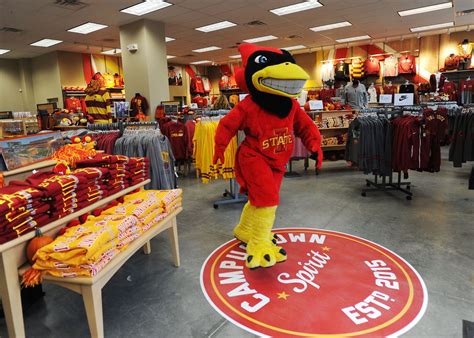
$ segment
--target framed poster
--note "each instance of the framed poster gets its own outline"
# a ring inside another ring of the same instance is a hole
[[[183,68],[180,66],[170,65],[172,66],[168,66],[168,81],[169,85],[178,86],[182,86],[183,84],[182,75],[183,77]]]
[[[51,133],[45,133],[29,136],[16,138],[0,141],[0,155],[1,159],[0,164],[0,171],[11,170],[44,160],[50,158],[55,151],[65,144],[60,132],[53,132]]]

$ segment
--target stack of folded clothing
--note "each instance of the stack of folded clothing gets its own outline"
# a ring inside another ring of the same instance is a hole
[[[34,269],[43,271],[57,277],[75,277],[82,276],[91,277],[95,275],[122,249],[127,245],[123,243],[123,239],[127,239],[131,233],[140,232],[139,221],[135,216],[113,215],[101,215],[97,217],[89,216],[84,224],[69,228],[64,234],[56,238],[53,242],[46,246],[41,248],[36,254]]]
[[[77,168],[92,168],[90,167],[106,168],[109,170],[108,175],[104,177],[104,182],[107,187],[107,194],[110,195],[114,194],[128,187],[129,183],[127,177],[127,165],[129,158],[125,156],[121,155],[110,155],[100,153],[102,154],[97,154],[94,158],[78,161],[76,164]]]
[[[109,176],[109,170],[106,168],[80,168],[73,171],[70,175],[78,177],[79,183],[76,188],[76,194],[75,198],[83,207],[89,205],[98,201],[108,195],[108,189],[105,181],[103,180]]]
[[[28,187],[11,185],[0,189],[0,244],[7,242],[24,234],[32,230],[36,227],[43,226],[49,222],[49,217],[47,213],[49,209],[49,204],[44,203],[42,200],[44,193],[40,190]]]
[[[90,215],[84,224],[68,228],[64,234],[58,237],[50,244],[38,250],[33,268],[58,277],[94,276],[116,255],[151,227],[157,224],[170,213],[181,206],[182,193],[180,189],[164,191],[142,191],[126,196],[123,203],[104,210],[101,215],[95,217]]]
[[[132,186],[149,179],[149,162],[148,158],[138,157],[130,157],[127,166],[127,172],[129,185]]]
[[[51,218],[50,221],[64,217],[101,199],[103,195],[100,187],[96,186],[96,178],[100,178],[104,173],[97,170],[89,172],[79,171],[77,175],[59,175],[49,172],[36,173],[27,178],[24,182],[13,182],[20,185],[28,185],[44,192],[44,200],[50,204],[50,208],[48,212]]]
[[[182,205],[182,189],[175,189],[173,190],[143,190],[139,192],[125,196],[124,203],[106,210],[103,214],[112,215],[134,215],[140,220],[143,231],[145,231],[155,225],[173,211]]]

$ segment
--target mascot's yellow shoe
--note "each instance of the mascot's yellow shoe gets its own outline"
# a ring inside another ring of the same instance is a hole
[[[246,248],[247,255],[246,266],[251,269],[254,269],[260,267],[270,267],[274,265],[278,262],[286,260],[286,253],[284,249],[275,245],[270,238],[271,234],[271,229],[275,219],[276,206],[272,207],[255,208],[251,214],[252,234]]]
[[[247,202],[244,206],[243,210],[241,215],[239,224],[234,228],[233,233],[235,238],[242,242],[246,244],[248,243],[252,235],[252,226],[253,228],[252,218],[256,208],[249,203],[251,202]],[[274,234],[270,232],[269,239],[276,245],[276,239]]]

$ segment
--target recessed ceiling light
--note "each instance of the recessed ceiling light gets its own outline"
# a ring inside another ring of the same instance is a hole
[[[230,57],[228,58],[237,59],[241,58],[241,55],[239,54],[235,55],[228,56]]]
[[[344,22],[339,22],[337,23],[319,26],[317,26],[309,29],[315,32],[330,30],[339,28],[343,27],[352,26],[352,24],[351,23],[347,21],[342,21]]]
[[[60,40],[48,39],[43,39],[41,40],[40,40],[29,45],[32,45],[30,46],[45,47],[49,47],[60,43],[64,41]]]
[[[192,50],[194,52],[200,53],[212,51],[216,50],[220,50],[222,48],[215,46],[212,46],[208,47]]]
[[[397,13],[401,16],[406,16],[424,13],[429,12],[446,9],[450,8],[454,7],[453,6],[452,2],[445,2],[447,3],[442,3],[440,4],[422,7],[409,10],[400,11]]]
[[[244,42],[251,43],[256,43],[264,41],[275,40],[273,39],[278,39],[278,38],[272,35],[269,35],[265,36],[248,39],[243,40]]]
[[[292,46],[281,48],[281,49],[289,51],[294,50],[303,49],[308,48],[304,45],[294,45],[296,46]]]
[[[203,32],[209,32],[223,29],[231,27],[236,26],[236,24],[229,21],[224,21],[213,24],[196,28],[194,29]]]
[[[69,28],[68,32],[83,34],[87,34],[109,27],[106,25],[89,22],[70,29]]]
[[[0,49],[0,55],[5,54],[11,51],[12,50],[4,49]]]
[[[175,40],[175,38],[169,37],[165,37],[165,42],[170,42]]]
[[[113,49],[106,51],[101,52],[101,54],[110,55],[120,54],[121,53],[121,49],[117,48],[118,49]]]
[[[165,8],[172,5],[173,4],[160,0],[147,0],[145,1],[137,4],[126,8],[121,10],[120,12],[121,12],[133,15],[140,16]]]
[[[201,64],[210,63],[213,61],[206,60],[202,60],[204,61],[199,61],[191,62],[191,64]]]
[[[177,57],[172,55],[167,55],[167,59],[171,59]]]
[[[448,23],[437,24],[425,26],[423,26],[411,28],[410,29],[411,32],[417,32],[430,30],[442,28],[452,27],[454,26],[454,22],[446,22]]]
[[[308,0],[303,2],[287,6],[274,9],[273,9],[269,11],[273,13],[280,16],[308,10],[324,6],[322,4],[315,0]]]
[[[364,36],[349,37],[351,38],[336,39],[336,42],[341,43],[356,41],[363,40],[371,39],[372,38],[368,35],[362,35]]]

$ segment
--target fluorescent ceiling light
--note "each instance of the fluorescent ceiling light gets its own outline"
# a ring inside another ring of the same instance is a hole
[[[337,23],[319,26],[317,26],[309,29],[315,32],[330,30],[339,28],[343,27],[352,26],[352,24],[351,23],[347,21],[342,21],[344,22],[339,22]]]
[[[172,5],[171,3],[168,3],[164,1],[158,0],[147,0],[145,1],[140,3],[121,10],[121,12],[133,15],[140,16],[165,8]]]
[[[169,37],[165,37],[165,42],[170,42],[175,40],[175,38]]]
[[[280,16],[308,10],[324,6],[322,4],[315,0],[308,0],[303,2],[295,4],[270,10],[273,13]]]
[[[356,41],[363,40],[371,39],[372,38],[368,35],[362,35],[364,36],[349,37],[351,38],[336,39],[336,42],[341,43]]]
[[[4,49],[0,49],[0,55],[5,54],[11,51],[12,50]]]
[[[60,43],[64,41],[60,40],[48,39],[43,39],[41,40],[40,40],[29,45],[32,45],[30,46],[45,47],[49,47]]]
[[[89,22],[70,29],[69,28],[68,32],[83,34],[87,34],[109,27],[106,25]]]
[[[208,47],[192,50],[194,52],[200,53],[212,51],[216,50],[220,50],[222,48],[215,46],[212,46]]]
[[[251,43],[256,43],[264,41],[275,40],[273,39],[278,39],[278,38],[272,35],[269,35],[265,36],[248,39],[243,40],[244,42]]]
[[[239,54],[235,55],[228,56],[230,57],[228,58],[237,59],[241,58],[241,55]]]
[[[309,48],[303,45],[294,45],[296,46],[292,46],[281,48],[281,49],[289,51],[294,50]]]
[[[167,59],[171,59],[177,57],[172,55],[167,55]]]
[[[223,29],[231,27],[236,26],[236,24],[229,21],[224,21],[213,24],[196,28],[194,29],[203,32],[209,32]]]
[[[454,26],[454,22],[446,22],[448,23],[437,24],[425,26],[416,27],[414,28],[410,28],[410,31],[413,32],[417,32],[430,30],[442,28],[452,27]]]
[[[112,49],[107,51],[101,52],[101,54],[110,55],[120,54],[121,53],[121,49],[117,48],[118,49]]]
[[[424,13],[429,12],[446,9],[450,8],[454,7],[453,6],[452,2],[445,2],[447,3],[442,3],[440,4],[422,7],[409,10],[400,11],[397,13],[401,16],[407,16]]]
[[[201,61],[191,62],[191,64],[202,64],[209,63],[213,62],[208,60],[205,60]]]

